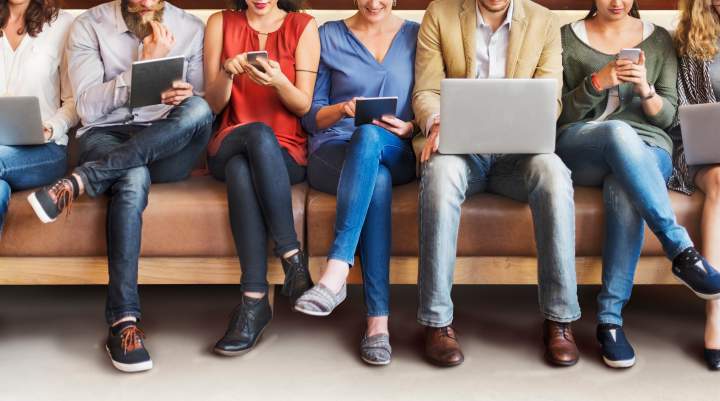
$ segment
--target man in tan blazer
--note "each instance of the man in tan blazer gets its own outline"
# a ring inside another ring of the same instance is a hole
[[[428,8],[419,33],[416,60],[416,73],[413,106],[417,121],[427,138],[417,149],[421,160],[419,301],[418,320],[425,328],[425,354],[430,361],[441,366],[453,366],[462,363],[464,358],[451,323],[453,318],[451,294],[461,207],[467,196],[486,191],[529,203],[533,216],[537,247],[540,309],[545,319],[544,332],[547,359],[556,365],[569,366],[577,363],[578,353],[570,326],[580,315],[576,289],[573,187],[569,171],[556,155],[443,155],[437,153],[440,128],[440,85],[444,78],[484,79],[489,78],[551,78],[559,80],[557,101],[560,105],[562,82],[561,40],[558,20],[550,11],[528,0],[435,0]],[[531,110],[518,110],[519,117]]]

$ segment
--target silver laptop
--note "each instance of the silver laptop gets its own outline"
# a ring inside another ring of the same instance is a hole
[[[37,97],[0,97],[0,145],[37,145],[45,143],[39,101]]]
[[[557,110],[556,91],[558,83],[553,79],[444,79],[441,85],[441,120],[439,152],[445,154],[489,154],[493,153],[514,154],[530,154],[553,153],[555,149]]]
[[[681,106],[679,112],[685,156],[688,165],[694,165],[715,164],[720,163],[720,103],[713,104],[705,104]]]

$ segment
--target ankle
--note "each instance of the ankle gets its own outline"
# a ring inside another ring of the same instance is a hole
[[[243,296],[254,299],[261,299],[265,297],[266,293],[264,292],[245,292],[244,291]]]
[[[346,283],[349,272],[349,264],[335,260],[330,260],[324,273],[319,282],[337,294]]]
[[[125,322],[137,322],[137,318],[133,316],[126,316],[112,323],[111,327],[115,327]]]
[[[286,260],[290,258],[299,253],[300,253],[300,250],[298,249],[294,249],[282,255],[282,259]]]
[[[384,334],[389,335],[388,320],[388,316],[379,316],[375,317],[367,317],[367,323],[366,336],[369,337],[380,334]]]
[[[78,197],[84,194],[84,184],[81,176],[77,173],[73,173],[72,176],[74,179],[73,184],[77,186],[76,191]]]

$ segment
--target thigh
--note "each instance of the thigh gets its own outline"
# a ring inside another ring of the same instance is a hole
[[[414,151],[410,141],[401,139],[396,135],[382,128],[378,127],[383,133],[382,138],[383,144],[380,163],[388,169],[392,178],[393,185],[400,185],[408,183],[414,180],[416,175],[416,161]]]
[[[346,141],[340,141],[336,140],[327,142],[310,155],[308,167],[308,181],[311,187],[326,193],[335,195],[337,192],[337,188],[345,159],[346,153],[349,143]]]
[[[50,184],[64,175],[67,169],[67,158],[66,147],[51,143],[43,145],[33,146],[0,146],[0,178],[8,183],[13,190],[18,191]]]
[[[577,185],[586,186],[600,186],[607,175],[611,173],[610,166],[608,166],[603,155],[599,136],[604,135],[606,127],[602,124],[588,123],[577,123],[560,132],[557,143],[557,153],[572,173],[573,180]]]
[[[235,156],[239,155],[246,156],[247,154],[247,142],[244,134],[250,129],[245,125],[236,128],[224,138],[216,154],[213,155],[208,158],[208,167],[212,176],[221,181],[225,181],[225,167],[230,160]]]
[[[92,161],[100,160],[114,149],[118,147],[128,140],[131,136],[131,130],[129,127],[121,126],[119,127],[101,127],[93,129],[85,133],[78,139],[79,157],[80,164]]]
[[[569,172],[567,168],[556,154],[539,154],[535,155],[503,155],[498,157],[493,165],[489,179],[489,191],[518,201],[527,202],[533,177],[552,177],[558,180],[565,180],[568,186],[570,185]],[[553,181],[544,180],[548,183]]]
[[[291,185],[295,185],[304,181],[306,176],[306,167],[298,164],[292,157],[287,150],[283,147],[282,152],[284,161],[288,174],[289,179]]]

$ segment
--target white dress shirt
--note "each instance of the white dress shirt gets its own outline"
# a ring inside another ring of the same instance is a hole
[[[67,50],[71,84],[76,98],[78,113],[82,121],[83,127],[77,131],[77,137],[94,127],[128,124],[147,125],[152,122],[165,118],[174,106],[156,105],[132,109],[127,106],[131,84],[131,67],[133,62],[138,61],[142,50],[142,43],[128,28],[122,16],[120,0],[116,0],[90,9],[77,18],[68,39]],[[175,37],[177,43],[166,57],[185,56],[186,81],[193,85],[195,94],[201,96],[204,90],[203,75],[203,52],[204,24],[200,19],[166,2],[162,22]]]
[[[476,79],[499,79],[506,78],[507,53],[509,45],[510,32],[514,5],[514,1],[511,0],[507,12],[505,19],[497,30],[493,32],[492,28],[485,22],[479,7],[476,2],[476,30],[475,34],[476,66]],[[434,122],[440,115],[436,114],[429,117],[426,124],[427,134],[429,134]]]
[[[35,38],[26,33],[15,51],[4,34],[0,41],[0,96],[33,96],[39,98],[40,110],[44,126],[52,128],[53,133],[50,140],[60,145],[68,145],[67,131],[78,123],[78,119],[67,72],[67,65],[64,53],[66,39],[73,21],[72,14],[61,11],[56,20],[44,25],[42,31]]]

